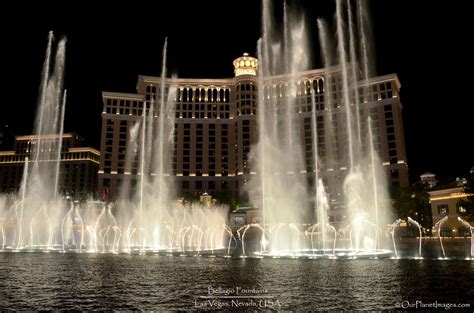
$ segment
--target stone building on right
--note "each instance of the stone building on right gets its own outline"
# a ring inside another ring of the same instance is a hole
[[[466,180],[461,178],[451,183],[435,187],[428,191],[430,198],[433,226],[433,236],[438,237],[467,237],[471,236],[471,228],[474,228],[474,217],[469,215],[469,213],[462,204],[461,200],[468,201],[468,197],[473,196],[466,191]]]

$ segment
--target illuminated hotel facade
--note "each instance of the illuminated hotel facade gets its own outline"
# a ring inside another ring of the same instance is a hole
[[[72,133],[64,133],[61,139],[59,135],[45,135],[41,136],[41,150],[38,154],[38,166],[49,164],[54,160],[53,155],[56,155],[60,140],[62,140],[61,149],[59,188],[62,194],[70,196],[75,199],[83,199],[97,193],[97,175],[100,159],[98,150],[88,147],[81,147],[82,142],[82,138],[76,134]],[[9,151],[0,151],[0,192],[5,193],[16,192],[20,187],[26,160],[26,158],[33,161],[33,154],[38,141],[38,136],[34,135],[28,135],[26,136],[16,136],[13,145],[13,150]]]
[[[251,168],[249,157],[251,147],[258,141],[257,116],[258,94],[258,60],[245,54],[234,61],[234,77],[223,79],[165,79],[165,94],[174,86],[176,90],[174,113],[175,121],[171,171],[169,175],[174,176],[178,193],[213,193],[227,191],[235,195],[244,193],[246,184],[256,173]],[[333,193],[337,193],[336,187],[347,173],[347,165],[340,156],[346,131],[342,126],[344,117],[341,101],[342,97],[341,71],[334,67],[328,80],[324,69],[309,70],[292,77],[297,86],[294,120],[300,129],[304,159],[307,170],[301,173],[309,178],[314,176],[311,122],[312,114],[311,89],[315,91],[318,138],[318,149],[322,162],[321,173]],[[137,93],[102,92],[103,102],[100,169],[99,174],[99,189],[115,197],[126,175],[136,180],[140,174],[137,168],[127,171],[126,157],[131,127],[141,118],[144,105],[149,109],[152,99],[160,99],[161,77],[138,76]],[[390,184],[405,187],[409,185],[402,117],[402,107],[399,96],[400,84],[396,73],[369,79],[359,89],[360,115],[362,121],[372,118],[375,145],[387,174]],[[266,92],[271,88],[273,97],[284,97],[290,78],[286,75],[279,75],[264,80]],[[341,140],[335,141],[323,134],[330,128],[328,112],[333,112],[333,125]],[[328,111],[325,95],[332,98],[333,109]],[[325,80],[329,86],[328,92],[324,92]]]

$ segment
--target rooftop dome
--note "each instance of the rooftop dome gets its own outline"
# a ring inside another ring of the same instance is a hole
[[[243,53],[243,56],[242,56],[238,58],[233,61],[234,69],[235,76],[247,75],[251,75],[255,76],[257,75],[258,67],[258,59],[252,57],[247,53]]]

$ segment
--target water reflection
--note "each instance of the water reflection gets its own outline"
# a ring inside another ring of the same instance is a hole
[[[253,259],[224,259],[220,258],[85,254],[3,253],[0,258],[0,309],[26,310],[77,309],[84,310],[103,309],[138,310],[178,309],[183,310],[195,309],[195,301],[209,295],[208,288],[234,289],[238,288],[267,290],[266,296],[279,300],[282,309],[316,309],[329,310],[342,309],[373,310],[394,309],[397,302],[406,301],[469,303],[467,295],[474,293],[474,262],[458,260],[329,260]]]

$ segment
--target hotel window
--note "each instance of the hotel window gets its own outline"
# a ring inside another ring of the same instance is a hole
[[[456,204],[457,210],[457,212],[462,215],[465,215],[467,212],[466,208],[465,208],[459,203]]]
[[[471,232],[470,229],[464,226],[458,228],[458,235],[461,237],[469,237],[471,236]]]
[[[215,190],[215,181],[209,181],[208,184],[209,190]]]
[[[204,187],[201,186],[203,186],[202,181],[196,181],[195,186],[196,189],[200,190]]]
[[[391,170],[391,178],[395,179],[399,178],[399,171],[397,170]]]
[[[182,189],[189,189],[189,181],[183,181],[182,184]]]
[[[440,204],[437,206],[438,212],[438,214],[447,214],[448,212],[448,205],[446,204]]]
[[[443,237],[450,237],[452,236],[452,232],[451,228],[446,227],[442,227],[444,228],[441,228],[440,232],[440,236]]]

